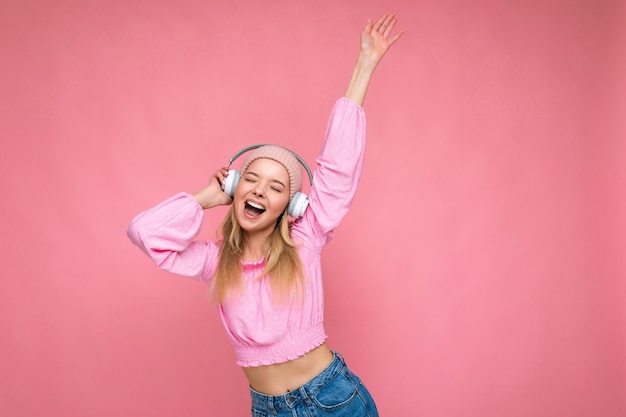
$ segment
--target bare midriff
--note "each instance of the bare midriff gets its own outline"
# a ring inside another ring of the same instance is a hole
[[[251,387],[257,392],[268,395],[283,395],[300,387],[312,379],[326,368],[330,364],[334,357],[328,346],[324,343],[306,354],[296,359],[281,363],[256,367],[246,367],[242,368],[246,376]]]

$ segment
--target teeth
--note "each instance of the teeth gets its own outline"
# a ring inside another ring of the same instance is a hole
[[[264,207],[260,205],[253,202],[248,201],[248,202],[246,203],[254,208],[261,210],[264,210]]]

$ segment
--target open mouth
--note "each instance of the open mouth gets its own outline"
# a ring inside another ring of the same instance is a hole
[[[246,214],[252,217],[256,217],[259,216],[265,212],[267,210],[262,205],[255,203],[251,201],[246,201],[244,210]]]

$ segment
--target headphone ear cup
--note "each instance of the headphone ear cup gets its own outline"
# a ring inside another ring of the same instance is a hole
[[[222,190],[231,197],[233,197],[238,183],[240,179],[240,174],[238,170],[229,170],[228,175],[225,179],[224,183],[222,185]]]
[[[305,212],[307,208],[309,203],[307,195],[301,192],[296,192],[292,198],[289,204],[288,211],[289,216],[294,218],[298,218],[302,216]]]

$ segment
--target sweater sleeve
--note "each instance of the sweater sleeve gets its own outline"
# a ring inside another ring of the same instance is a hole
[[[339,224],[350,208],[357,188],[362,169],[365,146],[366,132],[366,122],[365,113],[362,107],[349,99],[343,97],[338,99],[333,108],[327,126],[321,151],[317,159],[309,199],[309,207],[303,218],[296,222],[294,237],[299,238],[303,241],[310,241],[314,239],[315,246],[322,247],[332,238],[332,232]]]
[[[208,284],[215,271],[219,249],[213,242],[207,241],[195,240],[200,230],[203,218],[203,210],[190,194],[180,193],[171,197],[157,205],[137,215],[131,222],[127,232],[131,241],[150,257],[158,268],[180,275],[204,281]]]

